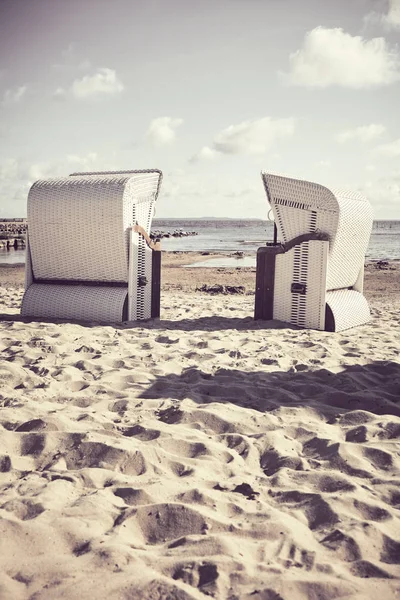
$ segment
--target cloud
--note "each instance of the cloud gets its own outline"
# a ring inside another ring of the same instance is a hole
[[[378,146],[375,150],[375,154],[376,154],[388,157],[396,157],[400,156],[400,138],[392,142]]]
[[[151,141],[155,146],[160,146],[170,144],[174,142],[176,138],[176,130],[183,122],[183,120],[179,118],[164,117],[160,117],[152,120],[145,135],[145,137]]]
[[[245,121],[236,125],[232,125],[223,130],[216,135],[213,140],[212,147],[204,146],[191,160],[209,159],[220,154],[234,154],[257,155],[263,154],[272,147],[281,138],[291,136],[295,128],[295,122],[294,118],[273,119],[269,117],[265,117],[257,120]]]
[[[26,215],[26,201],[28,192],[30,187],[35,180],[56,175],[57,171],[56,166],[43,162],[32,163],[24,159],[19,159],[11,158],[0,162],[0,215],[7,217],[21,217]]]
[[[320,160],[315,163],[315,166],[319,167],[323,167],[323,168],[331,166],[331,161],[329,160]]]
[[[72,155],[67,155],[66,159],[68,164],[72,166],[75,171],[87,171],[96,170],[95,167],[98,157],[97,153],[93,152],[89,152],[86,156]]]
[[[72,84],[71,91],[74,97],[78,99],[85,99],[95,97],[113,96],[119,94],[124,90],[124,86],[118,78],[115,70],[107,68],[98,68],[96,73],[92,75],[87,75],[80,79],[76,79]]]
[[[397,49],[391,50],[383,37],[365,40],[360,36],[353,36],[345,32],[340,28],[331,28],[317,27],[306,34],[302,48],[291,54],[289,58],[290,64],[290,72],[283,75],[288,84],[309,87],[324,88],[334,85],[358,89],[392,84],[400,79],[400,56]]]
[[[19,103],[25,95],[27,91],[27,85],[23,85],[13,90],[9,89],[4,92],[2,103],[5,106]]]
[[[383,22],[387,25],[392,28],[400,29],[400,0],[389,0],[388,10],[387,14],[383,16]]]
[[[386,130],[385,126],[378,124],[372,124],[364,126],[360,126],[356,128],[340,132],[333,137],[339,143],[345,143],[351,140],[357,140],[363,142],[368,142],[378,137],[383,134]]]
[[[386,0],[387,13],[379,13],[375,11],[370,12],[364,17],[364,21],[367,26],[372,25],[370,26],[383,25],[387,29],[400,29],[400,0]]]
[[[105,166],[105,160],[98,157],[96,153],[90,152],[85,155],[67,155],[55,160],[38,162],[30,161],[28,157],[16,159],[12,158],[5,160],[0,160],[0,215],[6,217],[25,217],[27,196],[31,185],[39,179],[44,179],[56,177],[64,177],[75,171],[88,171],[115,168],[108,162]]]
[[[219,153],[214,149],[209,147],[210,146],[204,146],[201,150],[194,155],[193,155],[189,161],[189,162],[193,163],[198,162],[202,160],[212,160],[217,157]]]

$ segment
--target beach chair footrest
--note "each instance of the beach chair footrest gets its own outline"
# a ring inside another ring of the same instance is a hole
[[[22,302],[21,312],[22,316],[27,317],[46,319],[67,319],[89,321],[120,322],[127,319],[127,299],[128,291],[126,287],[93,286],[77,285],[47,284],[33,283],[25,292]]]
[[[327,292],[326,297],[326,304],[325,327],[325,331],[340,331],[367,323],[370,319],[370,310],[366,298],[359,292],[349,289],[338,290]]]

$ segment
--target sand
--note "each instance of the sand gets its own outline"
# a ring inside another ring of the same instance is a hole
[[[254,269],[230,274],[213,269],[181,269],[186,256],[164,256],[161,320],[131,326],[23,321],[17,316],[22,293],[22,268],[0,269],[0,517],[0,600],[109,599],[180,600],[212,598],[236,600],[313,600],[382,598],[388,600],[400,597],[400,320],[399,263],[384,271],[368,266],[365,285],[372,309],[372,321],[364,326],[336,334],[298,329],[276,322],[253,322]],[[243,294],[213,295],[194,291],[205,283],[244,286]]]

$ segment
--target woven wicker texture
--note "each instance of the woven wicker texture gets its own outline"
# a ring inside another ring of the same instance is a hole
[[[360,193],[337,190],[332,191],[325,187],[315,183],[284,177],[263,172],[262,177],[267,196],[274,214],[280,240],[287,241],[303,233],[314,231],[318,229],[328,234],[330,240],[327,285],[327,290],[353,286],[357,280],[361,268],[363,264],[372,228],[372,207]]]
[[[328,242],[320,241],[311,241],[302,243],[284,254],[278,255],[276,261],[273,314],[275,319],[285,321],[304,328],[323,329],[325,322],[325,297],[326,265],[328,250]],[[292,283],[300,283],[305,285],[306,294],[292,293],[291,288]]]
[[[22,304],[21,315],[37,318],[84,320],[108,322],[117,322],[122,320],[123,308],[127,293],[127,288],[117,287],[67,285],[48,284],[32,284],[25,292]]]
[[[77,173],[66,178],[38,181],[31,188],[28,198],[29,243],[28,247],[26,289],[20,313],[26,316],[50,318],[68,318],[85,320],[121,321],[123,317],[123,306],[129,290],[128,316],[131,320],[151,318],[152,253],[142,236],[136,233],[129,234],[132,226],[137,223],[149,234],[155,205],[159,192],[162,179],[161,170],[149,170],[94,173]],[[83,283],[79,286],[62,284],[67,281]],[[125,288],[109,285],[118,282],[127,284]],[[98,282],[99,287],[84,284]],[[101,287],[102,281],[108,285]]]
[[[360,193],[340,190],[331,190],[318,184],[263,172],[262,179],[276,222],[279,241],[286,242],[302,234],[309,233],[319,230],[329,236],[329,244],[320,242],[309,242],[301,244],[283,256],[278,256],[275,277],[274,304],[273,317],[301,326],[321,329],[325,328],[325,297],[328,290],[337,331],[367,322],[369,315],[368,305],[362,294],[364,260],[372,228],[372,207]],[[291,283],[302,283],[306,285],[306,294],[291,293]]]
[[[349,194],[343,193],[337,196],[339,207],[339,217],[337,229],[330,251],[328,266],[327,289],[331,290],[343,287],[351,287],[355,285],[360,271],[364,266],[365,257],[372,229],[373,218],[371,204],[361,197],[355,198]]]
[[[366,298],[359,292],[352,290],[339,290],[327,292],[326,301],[333,313],[335,321],[335,331],[340,331],[367,323],[370,319],[370,310]]]
[[[142,225],[148,231],[160,177],[158,172],[124,175],[103,175],[74,177],[36,182],[31,188],[28,199],[28,219],[30,235],[33,272],[36,279],[97,281],[128,281],[127,251],[127,228],[132,225],[133,209],[134,204],[146,204],[148,217]]]

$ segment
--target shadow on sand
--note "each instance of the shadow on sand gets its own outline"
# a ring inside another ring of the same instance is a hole
[[[333,373],[327,369],[299,372],[294,371],[252,372],[221,368],[211,375],[196,368],[188,368],[179,375],[172,374],[161,376],[140,396],[144,399],[156,399],[165,398],[179,400],[189,398],[200,404],[208,404],[214,402],[225,402],[260,411],[272,411],[280,407],[308,407],[315,410],[332,424],[342,414],[348,411],[366,411],[380,415],[388,414],[400,416],[400,363],[382,361],[364,365],[348,366],[338,373]],[[175,406],[165,416],[166,422],[176,422],[179,418],[179,407]],[[396,435],[400,436],[400,426]]]
[[[18,313],[0,313],[0,321],[28,323],[34,322],[52,324],[76,324],[86,328],[90,328],[100,326],[112,327],[117,330],[124,329],[174,330],[179,331],[221,331],[233,329],[240,330],[285,329],[299,330],[301,329],[288,323],[272,320],[267,321],[259,320],[255,321],[251,316],[241,318],[214,316],[191,319],[174,320],[154,319],[146,321],[114,323],[95,321],[91,322],[68,319],[54,319],[23,317]]]

